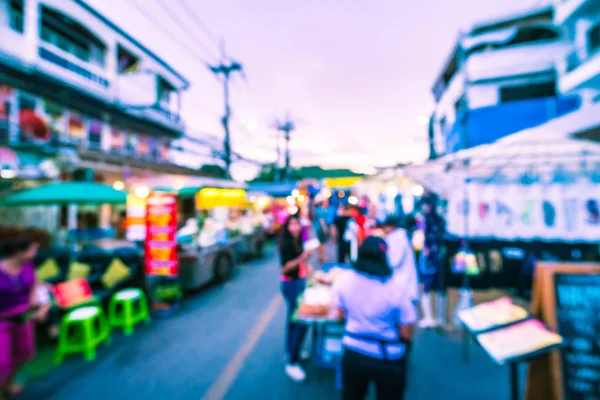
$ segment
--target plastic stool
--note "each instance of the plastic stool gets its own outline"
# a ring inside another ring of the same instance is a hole
[[[110,328],[107,322],[106,317],[102,309],[96,306],[88,306],[74,310],[65,315],[61,321],[59,341],[54,362],[60,365],[66,355],[76,353],[84,353],[86,361],[92,361],[95,359],[97,346],[102,343],[110,344]],[[71,333],[73,327],[80,328],[75,330],[74,335]]]
[[[123,327],[125,336],[130,336],[133,332],[135,326],[141,322],[150,323],[150,315],[146,297],[142,290],[134,288],[122,290],[114,294],[110,300],[109,309],[109,322],[112,327]],[[134,306],[138,303],[138,307]],[[119,305],[121,306],[119,311]]]

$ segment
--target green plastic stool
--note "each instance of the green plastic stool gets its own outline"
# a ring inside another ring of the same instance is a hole
[[[59,340],[54,363],[61,364],[66,355],[77,353],[84,353],[86,361],[93,361],[96,357],[96,350],[97,346],[103,343],[110,344],[110,327],[102,308],[95,306],[82,307],[70,312],[64,316],[61,322]]]
[[[150,323],[150,315],[146,296],[142,290],[134,288],[124,289],[114,294],[111,298],[109,306],[109,315],[108,317],[111,327],[123,327],[125,336],[130,336],[133,332],[135,326],[141,322]]]

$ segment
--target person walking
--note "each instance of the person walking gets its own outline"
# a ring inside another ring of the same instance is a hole
[[[32,320],[45,320],[49,310],[49,303],[42,305],[38,304],[36,297],[36,290],[37,286],[33,261],[37,253],[38,245],[27,238],[14,238],[0,245],[0,400],[7,394],[11,396],[18,396],[24,388],[13,380],[19,368],[34,357],[35,351],[34,325]]]
[[[372,236],[366,238],[359,250],[357,261],[353,264],[353,269],[339,279],[332,288],[332,315],[345,321],[345,333],[342,341],[344,349],[342,361],[343,389],[342,400],[365,400],[370,383],[374,383],[378,400],[404,400],[406,373],[406,355],[413,337],[417,313],[411,297],[411,292],[402,276],[394,273],[388,262],[388,246],[384,239]]]
[[[345,234],[348,224],[348,222],[352,220],[352,216],[350,214],[350,209],[348,205],[340,206],[338,214],[334,220],[332,228],[333,229],[337,244],[337,261],[339,264],[343,264],[349,261],[351,252],[351,245]]]
[[[329,235],[329,229],[327,223],[327,208],[326,201],[321,198],[317,196],[315,200],[316,203],[314,219],[313,223],[316,234],[320,244],[318,250],[318,258],[321,263],[326,263],[326,245],[328,241]]]
[[[424,242],[422,251],[420,256],[419,269],[420,280],[423,287],[423,294],[421,300],[421,306],[423,318],[418,325],[423,328],[434,328],[445,325],[445,321],[446,299],[441,276],[443,272],[441,254],[445,227],[443,218],[439,214],[437,208],[437,197],[434,193],[429,193],[422,199],[422,210],[424,218]],[[437,316],[434,317],[433,310],[433,294],[437,294]]]
[[[285,340],[286,362],[285,371],[289,378],[298,383],[303,382],[306,378],[306,373],[299,364],[302,345],[307,331],[306,326],[293,322],[293,316],[296,311],[298,298],[306,288],[306,276],[311,272],[306,260],[312,253],[303,249],[302,228],[299,215],[289,215],[282,229],[279,247],[282,271],[281,280],[281,290],[287,306],[287,319]]]
[[[393,215],[387,217],[381,226],[388,248],[388,262],[392,269],[397,273],[406,284],[406,288],[413,302],[418,302],[419,298],[419,283],[414,250],[409,240],[409,236],[406,230],[402,228],[402,218]]]

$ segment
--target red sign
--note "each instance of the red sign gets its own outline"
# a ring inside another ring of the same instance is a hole
[[[174,277],[178,275],[178,261],[176,235],[177,225],[176,220],[177,216],[176,199],[175,195],[165,193],[155,192],[148,197],[146,202],[147,206],[146,223],[145,256],[145,271],[147,275],[154,275]]]
[[[66,309],[88,301],[92,299],[93,295],[92,291],[88,282],[84,278],[80,279],[75,279],[54,285],[52,290],[57,304],[61,308]]]

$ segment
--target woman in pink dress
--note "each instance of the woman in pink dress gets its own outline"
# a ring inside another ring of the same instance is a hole
[[[35,351],[34,324],[32,320],[44,320],[47,314],[49,305],[38,306],[35,295],[36,285],[35,271],[33,263],[39,245],[26,238],[16,238],[7,242],[0,244],[0,399],[3,399],[5,395],[18,396],[23,388],[15,382],[14,378],[17,371],[23,364],[33,358]]]

